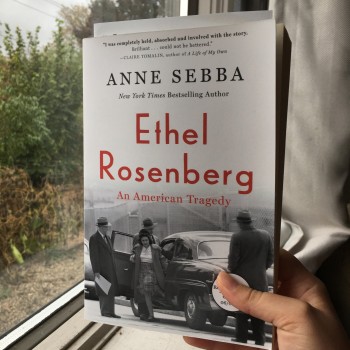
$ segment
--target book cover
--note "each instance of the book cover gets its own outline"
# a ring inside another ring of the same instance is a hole
[[[225,302],[215,286],[215,278],[221,270],[230,272],[254,288],[273,291],[273,268],[265,268],[273,263],[271,246],[275,236],[276,102],[276,25],[274,20],[264,18],[204,27],[203,22],[198,26],[165,30],[142,31],[143,21],[138,21],[140,30],[136,33],[100,36],[83,40],[84,95],[84,129],[85,245],[86,291],[85,314],[88,319],[98,322],[176,333],[231,343],[244,341],[248,345],[271,349],[272,331],[270,324],[260,325],[260,335],[251,332],[250,321],[240,330],[245,315]],[[112,284],[107,295],[94,282],[96,272],[102,275]],[[252,243],[245,243],[244,225],[256,236]]]

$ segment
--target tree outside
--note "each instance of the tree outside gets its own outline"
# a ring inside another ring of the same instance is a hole
[[[83,37],[84,38],[93,36],[93,24],[96,23],[119,21],[142,19],[171,16],[173,12],[174,4],[179,13],[179,1],[159,0],[95,0],[90,3],[89,7],[78,5],[67,7],[63,6],[60,13],[66,24],[66,30],[76,38],[81,47]]]
[[[82,39],[93,35],[93,23],[165,16],[169,6],[174,8],[174,3],[166,0],[91,0],[89,6],[78,6],[62,7],[60,13],[64,21],[57,21],[57,27],[50,42],[43,47],[38,40],[39,27],[34,33],[25,33],[19,28],[11,28],[5,24],[0,24],[3,28],[0,45],[0,240],[0,281],[0,294],[2,333],[23,319],[25,315],[17,313],[15,317],[13,310],[23,309],[28,316],[49,301],[37,294],[46,282],[38,279],[38,287],[34,287],[35,281],[26,284],[27,274],[33,261],[40,265],[40,278],[52,273],[52,282],[45,293],[52,300],[52,293],[60,294],[67,285],[72,285],[82,278],[82,248],[70,250],[72,245],[82,241],[83,219],[83,130],[82,103]],[[61,282],[55,278],[59,271],[52,270],[55,265],[62,271],[62,265],[67,266],[68,279],[62,286],[54,285]],[[33,292],[27,310],[23,305],[23,300],[19,299],[20,293],[28,293],[29,284]],[[68,250],[74,252],[75,259],[67,254]],[[78,264],[68,263],[80,260]],[[56,264],[58,260],[64,264]]]

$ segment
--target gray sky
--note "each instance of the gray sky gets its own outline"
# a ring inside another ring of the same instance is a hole
[[[56,28],[55,20],[62,5],[67,6],[77,4],[88,5],[91,0],[0,0],[0,23],[5,23],[9,24],[13,32],[18,25],[25,33],[29,31],[33,32],[37,26],[41,26],[40,35],[39,33],[40,44],[43,45],[52,39],[52,33]],[[181,6],[181,15],[187,15],[187,0],[180,0]],[[0,29],[0,41],[2,44],[2,40],[4,33],[4,28],[1,24]]]
[[[42,45],[46,43],[52,38],[52,33],[56,28],[55,17],[58,17],[58,13],[62,5],[68,6],[74,4],[79,4],[88,5],[91,0],[0,0],[0,23],[8,23],[13,30],[18,26],[25,32],[30,31],[34,31],[37,26],[41,27],[39,38]],[[0,28],[0,39],[2,40],[4,33],[4,29],[2,25]]]

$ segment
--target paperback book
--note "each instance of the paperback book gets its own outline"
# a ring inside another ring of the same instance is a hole
[[[180,334],[231,343],[238,343],[270,349],[273,337],[272,326],[243,313],[228,303],[214,283],[220,271],[226,271],[245,284],[257,289],[274,292],[275,251],[278,244],[281,198],[281,176],[283,172],[283,137],[276,85],[276,24],[269,12],[249,14],[231,14],[171,19],[139,20],[132,23],[111,23],[96,25],[96,36],[83,41],[84,101],[84,193],[85,249],[85,316],[92,321]]]

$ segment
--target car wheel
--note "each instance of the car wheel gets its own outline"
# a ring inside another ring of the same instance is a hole
[[[186,321],[188,326],[193,329],[199,330],[203,329],[204,326],[206,322],[206,313],[202,310],[199,307],[199,305],[196,296],[192,293],[188,293],[185,298],[184,310],[185,314]]]
[[[134,298],[130,298],[130,302],[131,306],[134,316],[138,317],[140,316],[139,314],[138,305]]]
[[[212,312],[208,314],[208,319],[211,324],[215,326],[223,326],[225,325],[227,320],[227,316],[226,313],[222,312]]]

